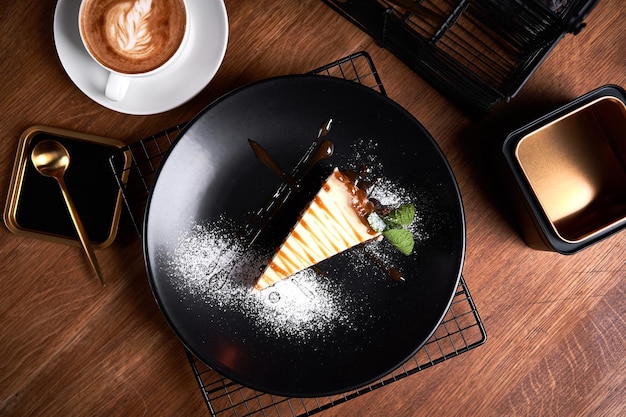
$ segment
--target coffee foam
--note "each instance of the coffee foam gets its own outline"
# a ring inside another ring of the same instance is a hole
[[[129,9],[127,4],[119,4],[109,10],[105,16],[105,24],[108,36],[107,41],[117,48],[118,53],[132,58],[148,55],[153,51],[154,47],[151,42],[153,31],[150,30],[150,19],[152,12],[152,0],[138,0]]]
[[[176,52],[184,37],[186,22],[185,8],[182,0],[87,0],[83,7],[80,25],[86,45],[95,59],[108,68],[114,71],[128,74],[149,72],[165,64]]]

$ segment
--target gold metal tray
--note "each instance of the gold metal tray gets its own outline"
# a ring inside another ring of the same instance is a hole
[[[67,148],[70,155],[70,165],[65,177],[69,192],[77,208],[94,248],[101,249],[110,245],[115,238],[122,209],[122,197],[110,166],[109,157],[116,150],[126,145],[122,142],[112,139],[45,126],[33,126],[25,131],[20,138],[9,188],[9,192],[4,212],[4,221],[9,230],[18,235],[76,246],[81,246],[58,185],[55,179],[43,176],[36,171],[30,160],[30,154],[35,144],[45,139],[56,139]],[[122,163],[129,165],[128,157]]]

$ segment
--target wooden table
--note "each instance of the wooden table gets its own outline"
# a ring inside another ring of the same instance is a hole
[[[485,156],[493,124],[510,130],[607,82],[626,86],[626,27],[623,22],[626,4],[620,0],[602,0],[587,20],[588,27],[576,36],[567,36],[553,51],[514,100],[479,123],[471,120],[386,50],[319,0],[250,2],[227,0],[231,36],[224,62],[214,80],[194,99],[174,110],[152,116],[129,116],[100,106],[81,93],[67,77],[55,53],[52,27],[55,1],[25,0],[4,5],[0,13],[0,72],[3,86],[0,104],[3,138],[0,150],[0,194],[4,206],[18,140],[25,128],[40,124],[110,137],[130,143],[189,119],[216,98],[238,86],[272,76],[305,72],[362,49],[371,55],[389,96],[419,119],[441,146],[458,179],[467,219],[467,252],[463,273],[489,337],[484,345],[387,386],[322,412],[323,416],[392,416],[427,415],[509,416],[626,415],[626,270],[625,255],[626,233],[619,233],[571,257],[532,249],[520,238],[499,189],[493,187],[494,172]],[[96,252],[108,284],[104,289],[91,274],[82,252],[74,247],[14,235],[5,228],[0,228],[0,416],[144,416],[209,416],[184,351],[155,304],[146,277],[139,238],[124,215],[115,244]]]

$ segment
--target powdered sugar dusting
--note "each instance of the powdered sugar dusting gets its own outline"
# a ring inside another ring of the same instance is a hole
[[[366,165],[375,172],[382,172],[383,168],[383,164],[379,161],[377,156],[378,154],[379,142],[372,139],[360,138],[351,144],[352,157],[345,168],[351,169],[358,172],[358,171],[362,165]]]
[[[348,296],[326,278],[319,275],[312,269],[305,270],[263,291],[253,291],[253,286],[267,257],[257,251],[246,247],[243,241],[232,237],[237,235],[228,222],[221,221],[213,224],[196,224],[178,237],[172,253],[167,254],[168,275],[179,292],[190,294],[195,298],[216,307],[224,314],[231,312],[243,313],[258,330],[281,337],[305,341],[312,336],[330,332],[339,326],[351,328],[353,316],[346,306],[350,304]]]

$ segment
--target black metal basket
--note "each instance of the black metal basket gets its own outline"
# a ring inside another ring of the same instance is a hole
[[[294,416],[310,416],[391,383],[468,351],[483,344],[486,339],[486,333],[463,277],[461,278],[451,305],[442,322],[422,349],[398,369],[380,380],[362,388],[340,395],[318,398],[287,398],[256,391],[229,380],[200,361],[190,352],[186,350],[190,365],[211,416],[261,416],[265,417]],[[121,190],[123,198],[137,232],[141,237],[145,206],[158,168],[167,152],[184,128],[185,123],[126,146],[111,156],[110,161],[114,176]],[[359,83],[387,95],[369,54],[358,52],[312,71],[312,74],[336,77]],[[125,169],[123,163],[125,156],[131,158],[131,162]]]
[[[596,4],[598,0],[323,0],[330,6],[371,36],[470,116],[479,119],[501,101],[513,98],[544,59],[566,33],[577,34],[586,25],[583,21]]]

